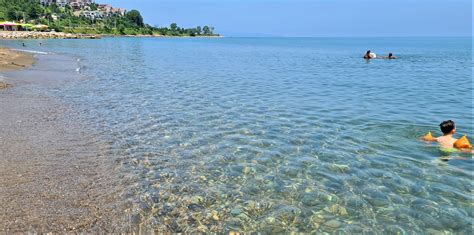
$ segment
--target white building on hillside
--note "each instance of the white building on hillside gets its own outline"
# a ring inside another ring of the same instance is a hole
[[[56,4],[61,7],[66,7],[64,6],[69,5],[74,8],[81,8],[85,6],[88,6],[96,1],[92,0],[40,0],[40,3],[46,6],[47,5]]]

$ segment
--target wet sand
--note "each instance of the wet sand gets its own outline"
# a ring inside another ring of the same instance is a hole
[[[12,50],[5,48],[1,48],[0,46],[0,72],[5,71],[10,71],[20,69],[31,66],[33,64],[34,60],[32,55],[30,54]]]
[[[15,70],[26,68],[32,65],[34,61],[33,56],[30,54],[20,52],[11,50],[6,48],[1,48],[0,46],[0,72],[10,71]],[[0,89],[4,89],[12,86],[9,84],[0,77]]]
[[[80,79],[73,74],[74,67],[69,67],[72,63],[69,59],[57,57],[44,63],[40,59],[37,66],[27,69],[4,74],[8,83],[14,83],[12,87],[0,90],[0,233],[35,232],[41,233],[50,232],[114,232],[125,231],[127,222],[123,220],[123,204],[119,203],[120,189],[114,163],[107,144],[73,108],[50,95],[55,90],[68,83],[72,79]],[[9,58],[17,62],[33,63],[30,55],[16,54],[12,57],[7,56],[13,51],[2,49],[2,59]],[[0,68],[10,70],[11,66],[5,63]],[[62,71],[53,71],[54,67],[59,67]],[[66,71],[69,75],[65,76]]]

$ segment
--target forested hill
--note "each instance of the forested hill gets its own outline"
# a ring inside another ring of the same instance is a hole
[[[48,25],[50,29],[59,32],[90,34],[132,35],[194,36],[219,36],[214,33],[214,28],[209,26],[198,26],[194,28],[183,28],[174,23],[167,27],[157,27],[146,24],[139,11],[135,10],[128,11],[105,4],[96,4],[72,5],[68,4],[62,7],[55,4],[44,5],[38,0],[0,0],[0,21],[13,21],[18,23],[41,24]]]

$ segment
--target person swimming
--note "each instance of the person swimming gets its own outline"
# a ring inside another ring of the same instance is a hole
[[[455,124],[452,120],[446,120],[448,121],[444,121],[439,125],[441,130],[443,134],[443,136],[438,137],[434,139],[435,141],[439,143],[440,147],[445,148],[453,148],[454,144],[457,140],[452,136],[456,133],[456,129]]]
[[[397,59],[394,55],[393,57],[393,53],[389,53],[388,57],[386,58],[389,59]]]
[[[364,56],[363,58],[367,60],[376,58],[376,54],[372,52],[370,51],[372,50],[368,50]]]

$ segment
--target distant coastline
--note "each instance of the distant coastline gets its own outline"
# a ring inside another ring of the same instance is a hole
[[[27,31],[0,31],[0,39],[20,40],[23,39],[100,39],[104,37],[144,37],[167,38],[222,38],[225,36],[219,35],[211,35],[207,36],[201,35],[194,36],[184,35],[179,36],[165,35],[156,34],[154,35],[141,34],[135,35],[127,35],[105,34],[85,34],[75,33],[53,32],[49,32]]]
[[[63,33],[69,36],[55,34],[40,36],[46,38],[96,38],[104,35],[131,36],[155,36],[178,37],[219,37],[220,35],[214,32],[214,27],[206,25],[186,28],[178,26],[178,23],[172,23],[168,26],[155,26],[145,23],[144,19],[138,10],[129,10],[120,8],[116,8],[108,4],[95,3],[94,1],[84,0],[64,0],[60,1],[52,0],[18,1],[14,0],[4,0],[0,2],[0,31],[40,32]],[[17,36],[22,39],[25,36]],[[33,36],[26,38],[35,38]]]

